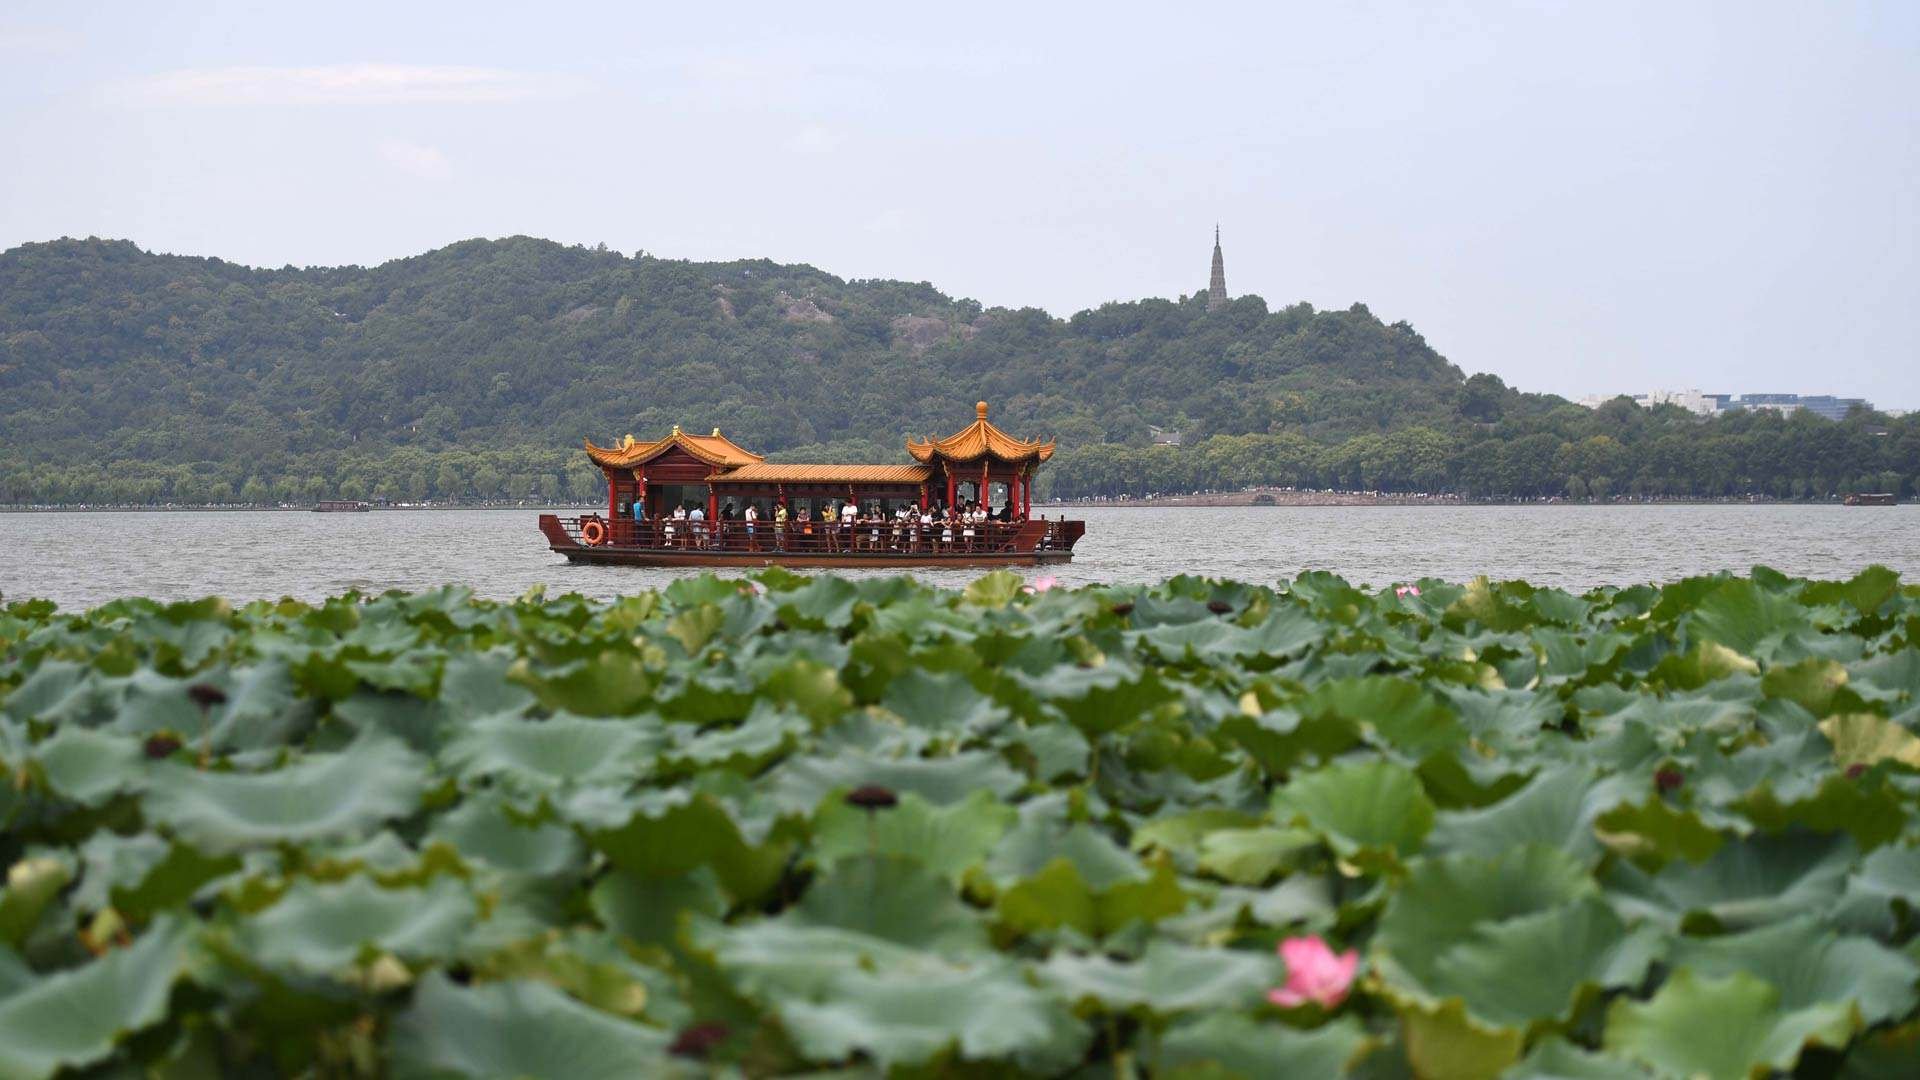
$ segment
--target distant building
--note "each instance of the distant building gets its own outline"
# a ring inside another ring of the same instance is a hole
[[[1154,445],[1181,446],[1183,439],[1183,433],[1178,430],[1166,429],[1153,425],[1147,425],[1151,440]]]
[[[1675,405],[1701,416],[1712,416],[1723,412],[1745,410],[1770,410],[1786,415],[1803,410],[1833,420],[1843,419],[1854,405],[1872,410],[1872,403],[1863,398],[1840,398],[1828,395],[1770,394],[1707,394],[1691,389],[1682,391],[1655,391],[1631,397],[1643,409],[1665,404]],[[1575,403],[1594,410],[1619,396],[1594,394],[1581,397]]]
[[[1658,405],[1667,404],[1678,406],[1698,415],[1711,416],[1719,410],[1721,401],[1726,395],[1707,395],[1696,389],[1679,391],[1654,391],[1634,399],[1642,408],[1652,408]]]
[[[1208,310],[1213,311],[1227,304],[1228,298],[1224,275],[1224,263],[1220,240],[1219,226],[1216,224],[1216,240],[1212,255],[1210,282],[1208,293]]]
[[[1730,398],[1722,406],[1722,410],[1740,410],[1771,409],[1785,414],[1803,410],[1833,420],[1842,420],[1855,405],[1871,410],[1871,402],[1862,398],[1841,398],[1829,395],[1809,395],[1765,393],[1761,394],[1743,394],[1736,398]]]

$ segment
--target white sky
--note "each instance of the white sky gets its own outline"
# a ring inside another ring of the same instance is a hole
[[[1889,408],[1920,405],[1920,3],[1165,4],[314,4],[8,3],[0,21],[0,248],[72,234],[129,238],[148,248],[266,265],[376,263],[474,236],[525,234],[698,260],[761,257],[809,263],[844,276],[926,280],[953,294],[1066,313],[1109,301],[1203,289],[1214,221],[1223,225],[1230,290],[1336,308],[1361,300],[1385,320],[1407,319],[1459,366],[1561,394],[1676,388],[1864,395]]]

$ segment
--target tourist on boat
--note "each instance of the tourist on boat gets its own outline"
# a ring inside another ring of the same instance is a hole
[[[857,502],[850,496],[840,508],[840,520],[843,548],[850,551],[855,549],[857,541],[856,527],[859,511]]]
[[[976,503],[969,502],[963,512],[961,517],[963,546],[965,550],[971,551],[974,546],[976,516],[975,515]]]
[[[759,514],[756,505],[749,501],[745,507],[744,516],[747,545],[749,550],[758,551],[757,536],[757,525]]]
[[[833,500],[828,499],[822,509],[821,518],[823,536],[827,550],[836,553],[839,549],[839,534],[837,524],[837,515]]]
[[[916,550],[932,550],[934,543],[934,514],[930,508],[923,506],[918,512],[916,531]]]
[[[881,548],[881,527],[885,520],[880,504],[876,502],[870,505],[864,519],[869,525],[868,541],[869,549],[878,552]]]
[[[688,516],[690,539],[695,547],[703,548],[707,546],[705,510],[697,504],[693,504],[689,511]]]
[[[719,521],[715,527],[715,546],[723,549],[727,546],[729,539],[729,534],[733,532],[732,524],[738,517],[738,511],[731,498],[720,507]]]
[[[774,538],[776,550],[785,550],[785,535],[789,517],[786,503],[782,502],[776,505],[774,513]]]
[[[952,507],[946,507],[942,520],[941,545],[943,549],[950,549],[954,540],[954,529],[956,522],[956,513]]]
[[[684,530],[683,524],[686,520],[687,514],[685,505],[675,507],[667,519],[663,529],[666,547],[676,546]]]

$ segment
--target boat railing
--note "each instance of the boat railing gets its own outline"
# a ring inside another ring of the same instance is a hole
[[[788,522],[781,526],[763,519],[752,523],[739,520],[630,519],[588,515],[559,519],[560,526],[574,543],[659,551],[732,553],[863,554],[993,553],[1019,550],[1022,535],[1031,536],[1033,549],[1070,548],[1079,535],[1078,523],[1043,519],[924,525],[918,522],[860,521],[848,526],[839,522]]]

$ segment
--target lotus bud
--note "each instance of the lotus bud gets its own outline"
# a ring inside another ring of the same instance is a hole
[[[866,785],[853,790],[844,798],[847,804],[871,811],[895,806],[898,801],[896,793],[887,787],[876,785]]]

